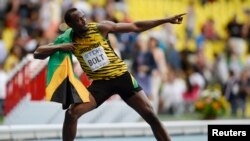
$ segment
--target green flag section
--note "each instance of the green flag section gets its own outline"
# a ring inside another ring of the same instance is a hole
[[[63,104],[63,109],[64,109],[68,108],[70,104],[76,103],[89,102],[89,92],[79,79],[77,75],[74,73],[73,69],[72,52],[58,51],[49,57],[48,67],[46,83],[46,95],[45,97],[47,101],[51,101],[58,102]],[[68,43],[72,41],[71,35],[72,33],[72,29],[68,29],[68,30],[58,37],[54,43],[55,44]]]

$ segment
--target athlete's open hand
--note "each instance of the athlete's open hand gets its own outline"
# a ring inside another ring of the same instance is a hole
[[[169,23],[176,24],[181,24],[183,19],[183,16],[187,14],[185,13],[181,13],[183,14],[179,14],[168,18],[169,22]]]

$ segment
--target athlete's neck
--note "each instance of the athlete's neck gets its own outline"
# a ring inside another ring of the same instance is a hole
[[[81,29],[83,30],[77,29],[73,29],[75,36],[80,37],[78,38],[82,38],[85,37],[87,32],[87,28],[85,29]]]

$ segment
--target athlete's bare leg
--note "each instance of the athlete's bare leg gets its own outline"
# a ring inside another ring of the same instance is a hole
[[[141,115],[146,122],[150,125],[154,135],[156,137],[157,141],[171,141],[170,137],[159,119],[158,118],[151,105],[151,104],[145,94],[143,90],[141,90],[133,96],[126,100],[126,103],[130,106]]]
[[[73,141],[76,136],[77,128],[77,121],[80,116],[96,108],[96,104],[95,100],[91,94],[90,96],[90,102],[86,103],[75,104],[71,105],[69,109],[67,109],[65,113],[65,117],[63,125],[63,141]]]

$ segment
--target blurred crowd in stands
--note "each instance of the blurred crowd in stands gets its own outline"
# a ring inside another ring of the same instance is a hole
[[[171,24],[165,24],[158,29],[143,33],[134,33],[110,34],[109,39],[112,46],[118,55],[128,64],[131,71],[145,91],[154,106],[156,112],[160,113],[169,114],[180,115],[186,112],[190,113],[194,112],[193,104],[199,97],[200,93],[209,86],[214,86],[219,89],[231,105],[231,112],[232,116],[236,116],[239,109],[242,117],[246,117],[247,104],[247,99],[250,95],[250,59],[248,56],[250,49],[250,9],[242,9],[242,13],[245,17],[244,22],[239,22],[236,12],[224,27],[227,36],[220,36],[215,27],[217,21],[213,18],[209,18],[202,24],[198,35],[194,34],[195,27],[197,18],[193,1],[190,1],[186,7],[187,15],[183,24],[178,26],[185,26],[185,30],[181,33],[184,35],[184,45],[181,50],[176,47],[180,40]],[[64,31],[67,27],[63,20],[63,15],[68,8],[75,7],[84,11],[88,17],[88,21],[98,22],[104,20],[111,20],[115,22],[134,22],[133,17],[130,17],[128,0],[0,0],[0,101],[4,100],[5,92],[5,84],[7,80],[8,73],[28,54],[33,52],[39,44],[47,44],[53,42],[57,35]],[[223,49],[219,52],[213,53],[211,58],[207,58],[206,53],[208,44],[216,46],[222,42]],[[197,2],[204,7],[209,3],[216,3],[216,0],[201,0]],[[189,41],[194,41],[195,49],[189,49],[188,44]],[[238,0],[244,2],[248,0]]]

